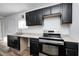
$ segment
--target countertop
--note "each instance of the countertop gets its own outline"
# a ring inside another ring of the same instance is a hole
[[[64,39],[64,41],[69,42],[74,42],[79,43],[79,39],[75,39],[68,35],[62,35],[62,39]]]
[[[43,36],[43,34],[30,33],[26,33],[21,35],[15,34],[9,34],[9,35],[21,37],[34,38],[38,38]],[[68,35],[63,35],[61,36],[64,41],[69,42],[74,42],[79,43],[79,40],[77,39],[75,39]]]
[[[42,34],[30,33],[26,33],[22,34],[7,34],[10,35],[14,36],[23,37],[34,38],[38,38],[42,36]]]

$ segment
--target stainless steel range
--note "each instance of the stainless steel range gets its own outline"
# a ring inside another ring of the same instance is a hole
[[[39,55],[43,55],[56,56],[61,56],[65,55],[64,41],[61,37],[61,35],[56,33],[44,33],[43,37],[40,37],[39,40],[39,48],[40,46],[39,50],[40,48],[39,52],[40,50]]]

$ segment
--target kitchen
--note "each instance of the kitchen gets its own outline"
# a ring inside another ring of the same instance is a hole
[[[29,8],[30,6],[29,10],[27,7],[28,11],[23,10],[25,11],[24,12],[16,13],[12,15],[11,15],[1,18],[0,22],[1,24],[1,33],[0,35],[2,40],[1,41],[5,42],[5,45],[9,47],[6,49],[12,50],[14,52],[18,51],[18,55],[20,52],[21,56],[24,50],[30,51],[28,53],[29,55],[40,56],[42,55],[47,56],[47,55],[52,56],[50,55],[57,56],[77,56],[79,55],[78,52],[79,48],[78,50],[78,46],[79,40],[78,39],[79,33],[78,28],[79,30],[78,23],[78,18],[77,13],[78,15],[78,11],[79,7],[78,9],[79,4],[77,3],[58,3],[60,4],[52,3],[54,4],[50,3],[46,3],[32,4],[29,3]],[[23,5],[22,7],[24,6],[24,9],[26,5]]]

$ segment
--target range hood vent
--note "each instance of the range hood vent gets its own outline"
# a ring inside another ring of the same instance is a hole
[[[53,13],[55,14],[45,15],[43,16],[44,20],[46,18],[48,18],[54,17],[61,16],[61,13]]]

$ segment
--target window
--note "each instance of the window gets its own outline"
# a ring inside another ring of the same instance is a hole
[[[26,25],[26,21],[24,20],[20,20],[19,19],[18,24],[19,29],[27,29],[29,27],[27,26]]]

